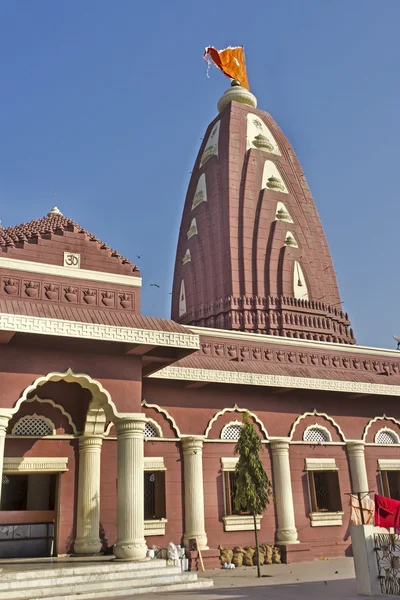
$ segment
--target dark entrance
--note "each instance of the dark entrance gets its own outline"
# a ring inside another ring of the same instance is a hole
[[[0,558],[44,557],[54,555],[56,518],[56,511],[58,474],[9,474],[3,473],[2,480],[2,490],[0,512]]]

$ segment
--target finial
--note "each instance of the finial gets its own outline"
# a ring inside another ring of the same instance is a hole
[[[62,215],[61,211],[59,210],[57,206],[54,206],[51,210],[47,215],[48,216]]]
[[[221,112],[229,103],[233,101],[248,105],[253,108],[257,108],[257,100],[255,96],[247,89],[240,84],[236,79],[231,82],[231,87],[223,93],[217,104],[218,111]]]

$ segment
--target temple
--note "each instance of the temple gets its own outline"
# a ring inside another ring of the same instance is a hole
[[[217,117],[210,123],[197,157],[186,198],[177,248],[171,320],[141,316],[141,274],[135,265],[54,207],[44,218],[0,230],[0,558],[113,554],[118,559],[141,561],[153,545],[165,549],[170,541],[186,545],[192,570],[198,567],[198,554],[189,543],[196,538],[206,566],[219,566],[219,546],[253,545],[253,517],[235,509],[235,443],[240,433],[243,412],[247,411],[263,442],[263,464],[273,483],[275,501],[257,520],[260,541],[277,545],[288,563],[351,553],[349,533],[349,494],[377,492],[400,500],[400,414],[397,399],[400,393],[400,357],[397,351],[358,346],[342,306],[329,249],[312,196],[292,147],[270,115],[256,108],[256,98],[236,83],[220,98]]]
[[[174,277],[172,318],[180,323],[304,339],[354,344],[355,340],[347,314],[343,313],[335,274],[328,246],[316,208],[304,174],[292,148],[281,130],[269,114],[256,109],[257,103],[255,96],[235,81],[218,103],[219,116],[209,124],[195,163],[187,193],[180,230]]]

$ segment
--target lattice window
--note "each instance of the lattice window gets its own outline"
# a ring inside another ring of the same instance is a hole
[[[386,428],[379,431],[378,431],[375,437],[375,443],[380,444],[398,444],[399,442],[399,438],[397,434],[392,430]]]
[[[303,436],[303,441],[315,443],[325,443],[331,441],[331,436],[328,430],[321,426],[311,426],[306,429]]]
[[[53,423],[49,420],[44,417],[36,415],[23,416],[18,422],[17,422],[12,431],[13,435],[28,436],[41,437],[51,435],[54,433],[55,428]]]
[[[2,478],[2,485],[6,485],[9,484],[10,481],[8,477],[6,476],[8,475],[3,475]]]
[[[149,423],[146,423],[144,431],[144,438],[160,437],[157,429],[154,424],[147,422]]]
[[[224,427],[221,433],[221,439],[227,440],[236,441],[239,439],[242,427],[240,424],[235,423]]]

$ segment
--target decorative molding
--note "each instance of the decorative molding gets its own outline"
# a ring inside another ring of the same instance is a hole
[[[166,522],[167,524],[168,520],[166,519],[161,519],[157,520],[144,520],[144,533],[145,537],[156,536],[161,535],[165,535]]]
[[[238,342],[253,342],[257,345],[264,345],[268,344],[277,345],[301,347],[307,347],[314,350],[327,350],[343,353],[369,354],[399,359],[399,353],[393,350],[371,347],[360,346],[310,340],[305,340],[298,338],[279,337],[272,335],[262,335],[255,333],[248,333],[237,331],[229,331],[221,329],[195,326],[190,326],[191,331],[205,337],[212,337],[223,338],[227,340],[238,340]]]
[[[23,315],[17,315],[6,313],[0,313],[0,330],[66,337],[101,340],[158,346],[165,346],[177,348],[193,349],[195,350],[200,348],[199,336],[191,334],[141,329],[72,321]]]
[[[325,427],[319,424],[315,423],[316,424],[310,425],[304,430],[303,435],[303,441],[308,443],[311,444],[324,444],[332,442],[332,437],[330,431]],[[312,430],[318,430],[322,432],[328,438],[321,441],[313,440],[307,440],[307,434]]]
[[[234,457],[230,457],[224,458],[226,457],[221,457],[221,470],[224,471],[235,471],[236,466],[238,462],[239,458]]]
[[[378,470],[383,471],[400,471],[400,459],[378,459]]]
[[[76,374],[69,368],[66,372],[62,373],[58,372],[52,372],[38,378],[29,386],[24,390],[22,395],[18,400],[14,408],[10,410],[11,414],[15,414],[19,409],[22,403],[27,400],[30,393],[40,386],[49,381],[65,381],[68,383],[78,383],[83,389],[87,389],[92,393],[93,399],[89,407],[88,411],[90,410],[90,406],[95,404],[97,408],[109,409],[113,417],[124,416],[119,414],[109,392],[105,389],[99,381],[93,379],[87,374]]]
[[[113,421],[110,421],[107,426],[104,432],[104,437],[108,437],[112,428],[115,424]],[[117,437],[115,436],[114,436],[115,438]]]
[[[338,467],[336,466],[336,462],[334,458],[305,458],[305,471],[339,471]]]
[[[224,529],[226,532],[233,531],[254,531],[254,520],[252,515],[232,515],[228,516],[224,516],[222,517],[224,524]],[[257,530],[260,530],[261,526],[261,520],[263,517],[261,514],[256,517]]]
[[[396,419],[393,417],[388,417],[385,413],[381,416],[378,416],[370,420],[366,426],[363,433],[362,440],[362,441],[366,441],[367,435],[369,430],[373,423],[374,423],[381,420],[385,420],[390,421],[396,424],[400,427],[400,421]]]
[[[175,420],[166,409],[160,407],[160,405],[147,403],[148,402],[144,399],[143,398],[141,405],[146,408],[153,408],[159,413],[165,416],[166,419],[170,422],[173,429],[177,437],[179,438],[181,437],[181,433],[177,425]]]
[[[343,524],[343,518],[344,512],[317,512],[315,513],[310,513],[311,527],[331,526],[339,526]]]
[[[162,457],[144,457],[144,471],[165,471],[166,469],[165,465],[164,464],[164,458]]]
[[[4,457],[3,472],[8,473],[30,472],[34,472],[38,471],[43,472],[62,472],[67,471],[68,457],[48,457],[44,458],[30,457]]]
[[[219,417],[226,413],[233,412],[237,412],[244,413],[248,412],[253,419],[257,422],[261,429],[266,439],[268,439],[268,433],[263,423],[256,414],[245,408],[239,408],[237,404],[233,404],[235,405],[231,408],[225,408],[217,412],[210,420],[205,430],[204,437],[207,438],[210,431],[213,425]]]
[[[320,413],[315,409],[311,412],[306,412],[299,416],[294,422],[290,430],[289,439],[292,440],[293,436],[298,424],[305,418],[309,416],[317,416],[325,419],[332,424],[338,433],[342,440],[342,441],[346,441],[344,434],[337,422],[331,417],[325,413]],[[319,427],[324,427],[316,424]]]
[[[59,276],[65,278],[82,279],[92,281],[102,282],[134,287],[142,287],[142,278],[140,277],[82,269],[73,269],[69,266],[62,266],[5,257],[0,257],[0,268],[54,276]]]
[[[386,385],[328,379],[322,379],[288,376],[259,374],[255,373],[228,371],[180,367],[166,367],[148,376],[150,378],[179,380],[200,381],[212,383],[220,383],[257,386],[270,387],[280,387],[298,389],[306,389],[327,391],[349,393],[358,393],[391,396],[400,396],[400,385]]]
[[[74,435],[78,435],[78,431],[74,423],[70,414],[66,411],[62,405],[56,403],[51,399],[44,399],[40,398],[36,395],[31,398],[27,398],[24,402],[37,402],[45,404],[50,404],[54,408],[58,409],[62,414],[64,416],[67,418],[68,422],[72,429]]]
[[[392,429],[385,427],[384,427],[379,430],[375,433],[374,443],[378,445],[389,445],[387,444],[393,445],[398,444],[400,443],[400,439],[398,433],[397,433]],[[394,438],[392,442],[384,443],[386,442],[379,442],[378,439],[379,435],[383,433],[387,433],[390,437]]]

